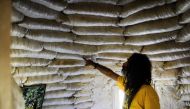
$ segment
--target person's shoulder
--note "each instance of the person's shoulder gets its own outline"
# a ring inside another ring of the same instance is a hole
[[[117,79],[117,86],[122,90],[126,89],[125,88],[125,78],[123,76],[119,76]]]
[[[123,76],[119,76],[117,79],[117,81],[122,83],[125,82],[125,77]]]
[[[152,96],[157,96],[158,97],[156,90],[150,85],[143,85],[141,89],[144,90],[145,93]]]
[[[156,93],[155,89],[150,85],[142,85],[140,90],[147,92],[145,93],[151,93],[149,92],[153,93]]]
[[[141,86],[141,89],[146,90],[154,90],[152,86],[151,85],[147,85],[145,84]]]
[[[150,90],[154,90],[152,86],[150,85],[142,85],[141,89],[142,88],[143,89]]]

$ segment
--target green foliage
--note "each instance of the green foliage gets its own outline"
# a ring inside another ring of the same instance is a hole
[[[24,96],[26,109],[41,109],[42,107],[42,105],[44,97],[46,85],[37,85],[33,86],[25,86],[21,89],[23,89],[23,94]]]

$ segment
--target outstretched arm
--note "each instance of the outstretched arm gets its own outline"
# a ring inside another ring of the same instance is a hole
[[[90,65],[97,69],[103,74],[111,78],[116,81],[117,81],[117,80],[120,75],[117,74],[110,69],[104,66],[94,62],[90,60],[88,60],[84,58],[84,59],[86,62],[86,66],[90,66]]]

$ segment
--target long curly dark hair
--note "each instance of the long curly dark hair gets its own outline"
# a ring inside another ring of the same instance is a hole
[[[129,97],[128,100],[128,108],[129,108],[134,97],[142,85],[145,84],[150,85],[151,81],[151,71],[152,67],[151,63],[149,59],[146,55],[137,53],[134,53],[128,60],[127,62],[123,64],[122,71],[123,74],[127,81],[126,84],[125,89],[130,91]]]

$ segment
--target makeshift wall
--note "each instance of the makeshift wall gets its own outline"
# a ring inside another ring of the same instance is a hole
[[[98,74],[100,72],[97,72],[97,75],[94,79],[93,84],[92,82],[93,87],[92,91],[93,91],[92,97],[94,102],[94,104],[91,109],[112,109],[114,108],[113,105],[115,101],[114,100],[115,93],[113,87],[114,89],[114,84],[115,82],[109,78],[103,75]]]

